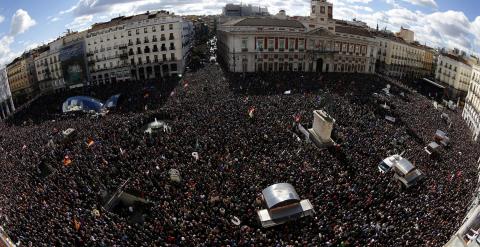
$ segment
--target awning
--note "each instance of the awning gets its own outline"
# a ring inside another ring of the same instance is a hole
[[[439,88],[444,89],[445,89],[445,87],[437,83],[426,78],[423,78],[423,80]]]

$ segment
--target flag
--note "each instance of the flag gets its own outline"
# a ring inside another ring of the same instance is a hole
[[[299,123],[301,119],[301,115],[300,114],[296,114],[294,117],[296,123]]]
[[[75,217],[74,216],[73,222],[73,226],[76,231],[79,231],[80,229],[81,224],[79,220]]]
[[[256,108],[252,107],[248,110],[248,114],[250,118],[253,118],[254,116],[255,109]]]
[[[92,137],[88,137],[87,142],[87,147],[90,147],[95,144],[95,142]]]
[[[64,167],[65,166],[69,166],[72,162],[71,158],[67,155],[66,155],[63,160]]]

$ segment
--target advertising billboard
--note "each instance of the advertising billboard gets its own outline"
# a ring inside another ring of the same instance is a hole
[[[75,87],[83,85],[87,80],[87,72],[85,62],[85,43],[83,41],[64,46],[61,50],[59,55],[59,59],[61,62],[62,71],[64,76],[65,83],[67,87]]]

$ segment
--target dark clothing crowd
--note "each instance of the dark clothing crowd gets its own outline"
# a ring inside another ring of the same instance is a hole
[[[303,74],[294,72],[258,75],[224,73],[217,65],[210,65],[186,75],[175,88],[162,88],[154,83],[151,90],[142,86],[111,87],[96,95],[101,99],[122,91],[123,99],[117,110],[96,118],[87,114],[64,117],[59,107],[66,96],[45,96],[11,121],[0,125],[0,224],[12,240],[24,246],[440,246],[446,243],[462,222],[477,186],[478,145],[470,141],[470,133],[459,112],[435,109],[431,100],[395,83],[374,75],[350,74]],[[265,208],[260,191],[270,185],[283,182],[292,184],[301,198],[311,200],[316,215],[295,220],[264,230],[258,220],[257,211]],[[319,149],[295,134],[295,126],[300,124],[308,128],[312,126],[313,110],[324,109],[336,120],[332,136],[337,145],[333,148]],[[426,178],[412,188],[403,189],[390,173],[379,173],[378,165],[385,157],[401,153],[424,173]],[[445,131],[451,139],[450,146],[442,149],[440,158],[432,159],[423,149],[432,140],[437,129]],[[125,207],[120,203],[113,209],[105,209],[106,201],[120,189],[147,202],[140,206],[136,204]],[[170,126],[169,132],[145,133],[142,127],[156,118]],[[61,132],[69,128],[76,129],[76,135],[68,141],[60,141]],[[170,169],[179,170],[180,182],[171,181]],[[451,124],[441,118],[441,113],[448,113]],[[397,118],[394,123],[385,120],[386,115]],[[388,83],[391,87],[389,95],[383,92]],[[44,114],[42,109],[51,109]]]

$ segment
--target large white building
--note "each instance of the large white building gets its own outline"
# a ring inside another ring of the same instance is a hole
[[[468,91],[471,79],[472,69],[471,65],[463,58],[457,55],[446,53],[439,55],[436,68],[435,79],[448,87],[447,96],[452,99],[459,99],[463,100],[466,96]]]
[[[219,55],[218,60],[233,72],[285,71],[371,73],[375,72],[376,51],[377,43],[368,30],[341,22],[333,19],[333,4],[323,0],[312,0],[310,17],[294,19],[286,17],[283,12],[273,17],[263,17],[243,18],[230,21],[221,25],[217,33]]]
[[[180,17],[161,11],[163,12],[148,12],[144,14],[126,17],[119,17],[105,23],[95,24],[87,33],[86,44],[89,75],[91,84],[101,84],[129,80],[147,80],[179,75],[183,73],[187,57],[191,48],[194,33],[192,23]]]
[[[12,98],[12,94],[10,90],[6,68],[2,68],[1,70],[0,68],[0,106],[1,116],[0,114],[1,119],[5,119],[15,111],[15,108],[14,103]]]
[[[480,134],[480,65],[474,64],[472,68],[471,78],[468,93],[466,97],[465,104],[463,112],[463,117],[469,127],[473,133],[473,140],[478,141]]]
[[[426,46],[424,46],[414,42],[408,42],[401,37],[397,37],[391,33],[383,31],[374,32],[378,43],[377,64],[377,72],[383,73],[389,76],[402,79],[407,78],[411,79],[414,78],[428,77],[433,75],[434,55],[434,50]],[[413,33],[411,31],[402,29],[400,33],[405,33],[402,35],[407,36],[407,40],[410,41],[413,39]]]

